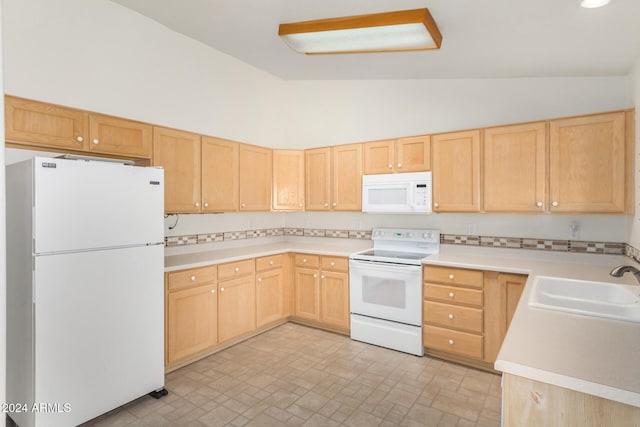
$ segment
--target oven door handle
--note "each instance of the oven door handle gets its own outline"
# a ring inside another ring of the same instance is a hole
[[[404,272],[416,272],[421,271],[421,266],[411,265],[395,265],[388,263],[371,262],[358,260],[350,260],[350,266],[357,268],[359,267],[374,270],[387,272],[391,271]]]

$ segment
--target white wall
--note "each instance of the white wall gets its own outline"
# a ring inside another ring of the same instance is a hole
[[[637,248],[640,248],[640,167],[638,169],[640,152],[640,55],[635,62],[634,66],[628,76],[629,84],[629,91],[632,102],[636,109],[635,116],[635,164],[634,168],[635,180],[635,214],[633,218],[629,220],[627,243]]]

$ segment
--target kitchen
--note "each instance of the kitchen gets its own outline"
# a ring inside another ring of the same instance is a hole
[[[77,2],[7,1],[3,2],[4,65],[4,92],[13,95],[272,148],[300,149],[541,120],[631,108],[637,105],[639,80],[638,67],[612,72],[584,70],[541,78],[533,72],[516,79],[499,76],[449,78],[392,80],[371,74],[368,80],[330,79],[320,76],[323,68],[316,58],[300,56],[297,61],[312,60],[317,71],[305,80],[280,78],[210,48],[109,1],[81,4]],[[440,229],[443,233],[456,236],[487,236],[630,243],[634,248],[640,246],[635,218],[623,215],[449,214],[430,215],[428,219],[393,215],[366,215],[350,212],[248,213],[184,215],[166,220],[168,238],[269,229],[335,230],[366,231],[374,227],[395,225],[399,220],[407,227]],[[421,2],[407,2],[406,9],[424,6]],[[578,225],[577,238],[569,235],[570,226]],[[456,35],[445,32],[445,43]],[[343,57],[345,63],[357,60]]]

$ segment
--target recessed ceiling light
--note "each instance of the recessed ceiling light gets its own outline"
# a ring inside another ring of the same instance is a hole
[[[583,0],[580,5],[584,8],[596,8],[601,7],[606,5],[611,1],[609,0]]]

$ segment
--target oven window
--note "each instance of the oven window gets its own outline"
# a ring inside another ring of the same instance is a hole
[[[366,276],[362,278],[362,298],[363,302],[373,304],[402,309],[406,308],[406,282],[403,280]]]
[[[408,189],[405,187],[399,187],[397,188],[373,189],[368,189],[368,201],[370,204],[381,205],[402,205],[407,203],[408,197]]]

